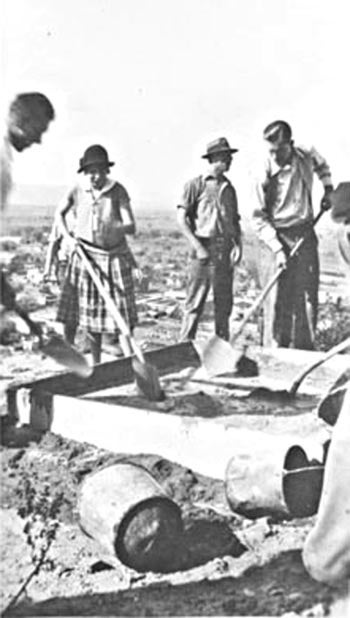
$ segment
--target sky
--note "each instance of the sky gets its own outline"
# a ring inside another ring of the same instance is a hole
[[[41,90],[51,98],[56,110],[56,119],[44,136],[42,147],[34,146],[16,158],[14,169],[16,183],[70,186],[75,180],[78,161],[86,147],[94,143],[104,144],[115,164],[112,175],[124,183],[136,205],[173,207],[181,193],[184,182],[204,169],[201,157],[208,141],[224,135],[238,150],[229,175],[237,189],[242,210],[249,209],[252,178],[263,155],[262,129],[276,118],[286,119],[292,126],[296,143],[315,146],[330,162],[335,182],[349,178],[350,140],[349,119],[350,101],[349,74],[350,40],[348,29],[350,9],[347,0],[3,0],[1,39],[1,75],[4,115],[8,101],[19,91]]]

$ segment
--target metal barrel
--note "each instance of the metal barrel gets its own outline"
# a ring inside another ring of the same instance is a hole
[[[285,444],[279,444],[277,438],[273,448],[270,440],[268,444],[269,448],[263,449],[264,435],[258,449],[252,448],[251,453],[240,453],[229,460],[225,476],[225,489],[228,502],[232,510],[249,518],[255,518],[269,515],[280,516],[305,517],[316,514],[322,488],[324,465],[320,462],[310,462],[304,449],[298,445],[293,445],[286,449]]]
[[[180,507],[170,499],[149,472],[141,466],[127,462],[121,462],[92,473],[82,482],[78,504],[81,528],[90,536],[95,539],[106,552],[118,557],[126,565],[139,571],[169,571],[177,552],[182,531],[182,521]]]

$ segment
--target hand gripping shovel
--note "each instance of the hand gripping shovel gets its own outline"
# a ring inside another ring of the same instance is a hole
[[[246,313],[238,329],[233,335],[228,342],[215,335],[207,342],[203,348],[199,348],[198,352],[204,367],[209,377],[212,377],[231,372],[235,369],[238,361],[242,356],[241,350],[234,350],[233,345],[240,335],[248,322],[255,313],[261,306],[269,293],[300,248],[306,237],[302,237],[296,243],[290,252],[284,267],[280,267],[264,288],[253,304]],[[322,208],[312,223],[315,226],[325,211]]]
[[[84,356],[57,333],[51,333],[45,336],[42,330],[41,325],[31,319],[27,312],[20,307],[14,302],[11,307],[22,319],[27,325],[31,333],[39,338],[39,348],[42,353],[52,358],[58,363],[64,366],[81,377],[86,378],[91,375],[93,368],[87,362]]]
[[[142,393],[151,401],[160,401],[164,399],[164,394],[161,387],[156,369],[151,365],[146,362],[143,353],[132,335],[129,327],[120,312],[117,306],[102,282],[96,270],[92,259],[86,255],[84,247],[79,242],[75,248],[83,264],[90,276],[102,298],[104,299],[107,308],[121,332],[123,334],[135,356],[132,360],[132,365],[137,385]]]

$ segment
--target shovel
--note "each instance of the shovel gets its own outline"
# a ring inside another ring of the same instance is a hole
[[[337,354],[344,351],[348,348],[350,348],[350,336],[347,339],[333,347],[323,355],[323,357],[314,362],[300,372],[293,382],[291,386],[288,390],[271,390],[264,387],[260,387],[253,389],[249,395],[249,397],[254,398],[272,399],[276,401],[286,402],[294,399],[299,388],[304,379],[315,369]]]
[[[284,266],[279,268],[263,289],[253,304],[246,313],[238,329],[232,336],[228,342],[224,340],[216,335],[207,342],[203,348],[198,347],[198,352],[204,367],[209,377],[212,377],[231,372],[235,369],[239,360],[242,356],[242,351],[233,349],[233,345],[240,335],[251,318],[261,306],[267,296],[302,245],[306,237],[302,237],[296,243],[290,252],[288,257]],[[312,223],[315,226],[325,211],[322,208]]]
[[[39,348],[42,353],[52,358],[58,363],[64,366],[81,377],[86,378],[92,374],[93,368],[87,362],[85,358],[77,349],[72,346],[62,337],[57,333],[51,333],[46,336],[42,330],[41,325],[31,319],[27,312],[14,302],[11,309],[16,312],[27,325],[31,333],[39,338]]]
[[[146,362],[142,351],[133,337],[129,327],[120,312],[116,304],[105,287],[95,269],[94,263],[91,257],[88,257],[82,244],[77,243],[76,250],[83,264],[90,276],[102,298],[104,299],[107,308],[135,356],[132,360],[132,365],[137,385],[141,392],[151,401],[160,401],[164,399],[164,394],[161,387],[156,369],[151,365]]]

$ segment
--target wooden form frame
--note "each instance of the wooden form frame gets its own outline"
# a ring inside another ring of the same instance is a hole
[[[166,458],[212,478],[224,480],[230,461],[238,462],[237,474],[246,476],[248,463],[266,471],[265,477],[269,479],[269,484],[263,486],[264,505],[283,512],[287,512],[283,491],[283,463],[287,452],[294,445],[301,446],[310,459],[323,460],[323,442],[310,438],[303,440],[293,434],[277,435],[237,427],[229,415],[210,418],[182,416],[167,411],[159,405],[158,409],[138,408],[101,401],[100,394],[93,398],[94,393],[133,382],[134,378],[130,357],[96,366],[91,377],[85,380],[67,372],[48,376],[38,379],[14,382],[8,389],[9,410],[12,416],[40,431],[50,430],[68,439],[89,443],[112,452],[132,454],[149,453]],[[188,367],[201,367],[200,358],[191,341],[163,348],[145,354],[146,360],[156,367],[160,376],[176,373]],[[263,373],[259,378],[243,378],[244,386],[252,387],[269,382],[269,367],[276,359],[289,370],[283,373],[284,380],[301,367],[314,359],[321,353],[290,350],[259,350]],[[350,355],[332,359],[331,367],[326,369],[314,384],[317,393],[322,394],[330,383],[350,364]],[[28,394],[27,419],[21,418],[18,409],[18,395],[24,392]],[[220,384],[220,380],[231,381],[232,386],[242,387],[242,380],[226,376],[211,382]]]
[[[113,361],[97,365],[89,379],[82,378],[71,372],[55,373],[42,378],[16,380],[7,388],[7,398],[8,412],[12,419],[28,422],[30,413],[22,420],[18,402],[18,392],[27,391],[31,410],[31,421],[38,428],[45,430],[50,428],[50,421],[52,414],[52,403],[54,395],[62,395],[77,397],[109,388],[134,382],[134,374],[131,362],[131,356]],[[191,341],[178,344],[158,349],[145,353],[145,361],[156,367],[159,374],[161,376],[190,367],[200,367],[201,363],[197,352]],[[48,420],[45,422],[45,413]]]

